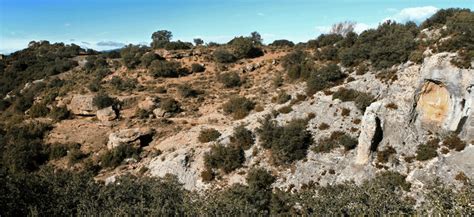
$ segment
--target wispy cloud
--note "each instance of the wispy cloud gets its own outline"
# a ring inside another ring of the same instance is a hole
[[[266,15],[265,14],[261,12],[258,12],[257,15],[262,17]]]
[[[66,23],[65,22],[64,27],[70,27],[72,25],[70,23]]]
[[[439,9],[433,6],[422,6],[424,7],[419,7],[405,8],[393,15],[384,19],[384,21],[389,20],[395,20],[395,21],[404,23],[405,22],[412,21],[416,23],[419,23],[423,21],[438,11]]]
[[[121,47],[125,46],[125,44],[120,42],[108,41],[103,41],[96,43],[97,46],[112,47]]]

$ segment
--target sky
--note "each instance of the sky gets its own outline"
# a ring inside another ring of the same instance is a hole
[[[262,35],[265,44],[277,39],[287,39],[296,42],[304,42],[328,31],[333,23],[345,21],[357,22],[356,31],[360,32],[368,28],[373,28],[388,18],[399,22],[414,21],[419,23],[440,9],[454,7],[474,9],[474,0],[346,0],[152,0],[0,0],[0,53],[7,54],[27,47],[30,41],[46,40],[53,42],[73,43],[85,48],[104,50],[119,48],[126,44],[150,44],[152,32],[163,29],[172,31],[174,40],[191,41],[195,38],[201,38],[206,42],[227,42],[235,36],[247,35],[256,30]]]

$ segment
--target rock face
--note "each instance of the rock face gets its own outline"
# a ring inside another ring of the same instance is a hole
[[[450,63],[450,59],[457,54],[440,53],[425,59],[420,71],[421,76],[415,98],[416,102],[415,106],[416,114],[416,126],[434,131],[454,132],[461,133],[461,137],[469,141],[474,139],[474,128],[470,125],[474,120],[471,116],[472,104],[474,96],[472,89],[474,82],[473,70],[457,68]]]
[[[157,103],[154,101],[156,100],[152,97],[146,97],[144,100],[139,102],[138,105],[139,108],[148,111],[152,111],[155,107],[156,109]]]
[[[96,111],[99,109],[93,104],[94,95],[74,95],[71,100],[69,104],[67,106],[70,112],[76,115],[92,116],[96,115]]]
[[[149,128],[135,128],[131,129],[128,129],[120,130],[117,132],[112,133],[109,135],[109,139],[107,145],[107,149],[112,149],[120,145],[125,144],[133,144],[142,146],[145,145],[151,141],[151,137],[153,134],[153,130]]]
[[[117,114],[116,113],[113,109],[112,107],[108,107],[97,111],[97,113],[96,114],[98,119],[103,122],[106,122],[114,120],[117,118]]]
[[[356,158],[355,160],[355,164],[359,165],[363,165],[368,164],[371,151],[375,149],[382,138],[383,134],[381,127],[381,121],[379,117],[377,117],[377,113],[381,106],[381,102],[374,102],[368,107],[367,107],[361,122],[361,132],[358,139],[357,152]]]

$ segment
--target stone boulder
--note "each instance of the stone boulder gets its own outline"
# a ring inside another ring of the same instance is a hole
[[[474,139],[474,119],[471,115],[473,97],[472,86],[474,86],[474,70],[470,69],[461,69],[451,64],[451,60],[457,54],[445,53],[439,53],[425,59],[420,70],[421,77],[415,95],[415,102],[414,109],[415,123],[418,128],[427,129],[434,132],[460,132],[463,139],[470,140]]]
[[[78,115],[89,116],[95,116],[98,109],[93,103],[94,95],[90,94],[87,95],[74,95],[71,100],[67,107],[72,114]]]
[[[382,104],[380,101],[372,103],[369,107],[367,107],[361,122],[361,131],[358,140],[357,150],[357,154],[355,160],[355,165],[364,165],[368,163],[372,150],[374,150],[382,138],[381,120],[377,115],[379,109],[381,108]]]
[[[111,107],[109,107],[102,109],[98,110],[96,114],[98,119],[103,122],[106,122],[114,120],[117,118],[117,114],[115,110]]]
[[[120,130],[109,135],[109,139],[107,145],[107,149],[112,149],[123,144],[138,145],[142,146],[145,145],[150,142],[151,138],[153,134],[153,130],[150,128],[134,128],[132,129],[126,129]]]
[[[158,118],[166,117],[167,112],[164,110],[160,108],[157,108],[153,110],[153,113],[157,119]]]
[[[141,109],[148,111],[151,111],[156,108],[157,104],[155,99],[152,97],[146,97],[146,98],[138,103],[138,107]]]

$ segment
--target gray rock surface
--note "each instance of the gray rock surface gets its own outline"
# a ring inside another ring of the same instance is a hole
[[[145,136],[149,136],[153,134],[153,130],[149,128],[134,128],[132,129],[125,129],[109,134],[108,140],[107,147],[109,150],[123,144],[132,144],[140,145],[140,138]]]
[[[96,115],[96,111],[99,109],[93,104],[94,95],[90,94],[86,95],[74,95],[71,100],[67,107],[72,114],[79,115],[92,116]]]

